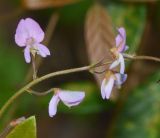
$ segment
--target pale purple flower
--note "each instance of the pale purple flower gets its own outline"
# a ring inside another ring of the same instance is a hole
[[[125,29],[121,27],[121,28],[118,29],[119,34],[117,36],[115,40],[116,42],[116,47],[111,49],[111,51],[116,58],[116,60],[110,65],[110,69],[112,69],[116,67],[120,64],[120,73],[123,74],[124,74],[125,68],[124,58],[122,54],[128,49],[128,46],[126,44],[126,34]]]
[[[34,57],[37,54],[43,56],[41,57],[45,57],[51,54],[48,48],[42,44],[39,43],[42,42],[44,38],[44,33],[43,31],[37,22],[30,18],[25,18],[27,19],[21,19],[17,27],[15,37],[15,41],[17,45],[21,47],[25,47],[24,52],[25,61],[28,63],[32,62],[31,61],[31,57],[30,52]]]
[[[51,117],[55,116],[55,115],[57,111],[57,107],[59,102],[62,101],[66,106],[70,107],[75,106],[81,103],[85,96],[85,93],[83,92],[78,91],[72,92],[74,91],[68,91],[57,89],[56,89],[55,93],[51,100],[50,99],[49,108],[49,116]]]
[[[126,32],[124,28],[122,27],[121,26],[118,30],[118,34],[119,33],[116,37],[115,42],[116,40],[116,47],[118,48],[118,52],[122,53],[126,51],[128,48],[128,46],[126,46]]]
[[[126,81],[127,77],[127,74],[123,74],[117,73],[114,74],[113,72],[109,71],[108,71],[106,75],[106,76],[102,82],[101,87],[101,95],[103,99],[109,99],[113,88],[115,86],[119,88],[120,88],[122,84]]]

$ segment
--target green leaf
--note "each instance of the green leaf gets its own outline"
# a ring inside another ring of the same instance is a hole
[[[7,136],[7,138],[36,138],[36,123],[35,116],[33,116],[29,118],[24,121],[15,127]]]
[[[107,9],[109,12],[112,19],[112,21],[115,27],[115,29],[122,26],[126,29],[127,37],[127,44],[129,47],[129,48],[127,52],[135,53],[138,48],[143,32],[145,24],[146,18],[146,7],[143,5],[135,5],[117,4],[109,4],[107,7]]]
[[[131,138],[156,138],[160,137],[160,131],[159,133],[160,127],[160,86],[157,82],[160,78],[160,72],[152,76],[149,80],[149,81],[134,90],[131,94],[127,100],[125,105],[118,119],[118,121],[116,121],[116,125],[114,133],[114,137],[123,138],[127,138],[128,136]]]

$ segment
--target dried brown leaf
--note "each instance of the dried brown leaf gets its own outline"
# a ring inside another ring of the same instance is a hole
[[[102,6],[98,4],[94,4],[89,10],[86,17],[85,30],[86,39],[88,56],[90,62],[93,63],[94,63],[104,58],[108,60],[109,62],[112,58],[112,54],[111,56],[110,50],[115,44],[115,38],[111,21],[111,19],[108,14],[106,9],[102,7]],[[100,84],[102,80],[104,77],[104,73],[100,75],[95,75],[97,82]],[[107,69],[107,66],[104,66],[100,68],[100,70],[104,70]]]
[[[22,0],[22,2],[25,8],[26,7],[28,9],[34,9],[32,10],[47,8],[55,7],[59,7],[74,3],[78,2],[79,1],[81,0]]]

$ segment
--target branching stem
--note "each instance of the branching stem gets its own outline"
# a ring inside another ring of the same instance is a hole
[[[86,66],[78,68],[63,70],[64,71],[59,71],[51,73],[50,73],[39,78],[37,78],[32,81],[16,92],[15,93],[4,105],[1,109],[0,112],[0,119],[4,113],[9,106],[20,96],[25,92],[27,91],[28,92],[32,94],[34,94],[38,96],[43,96],[51,92],[52,92],[53,89],[51,89],[43,93],[39,93],[32,90],[31,91],[31,87],[32,87],[37,84],[40,83],[40,82],[53,77],[63,75],[72,73],[85,71],[89,71],[93,69],[101,66],[106,65],[111,63],[110,61],[106,62],[104,62],[104,63],[100,61],[100,62]],[[139,56],[133,55],[123,54],[124,57],[128,59],[135,60],[148,60],[160,62],[160,59],[155,57],[145,56]]]
[[[59,71],[51,73],[50,73],[39,78],[37,78],[32,81],[16,92],[15,93],[4,105],[1,109],[0,112],[0,118],[1,118],[5,111],[13,102],[14,101],[26,91],[30,89],[33,86],[41,82],[42,81],[56,76],[68,74],[78,72],[86,71],[92,69],[90,68],[94,68],[95,64],[93,64],[91,65],[78,68],[63,70],[64,71]]]

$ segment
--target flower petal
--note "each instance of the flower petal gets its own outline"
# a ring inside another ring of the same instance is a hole
[[[15,37],[15,41],[18,46],[23,47],[26,45],[26,40],[28,39],[29,35],[25,26],[25,20],[23,19],[21,19],[17,27]]]
[[[125,65],[123,55],[121,54],[119,54],[119,58],[120,68],[120,73],[123,74],[124,74],[125,69]]]
[[[117,35],[116,40],[116,45],[118,48],[119,53],[120,52],[124,52],[126,43],[126,33],[124,28],[122,27],[118,29],[119,34]]]
[[[105,98],[105,90],[106,80],[105,78],[102,82],[101,87],[101,95],[104,100]]]
[[[112,69],[116,67],[120,64],[119,59],[115,60],[110,66],[109,69]]]
[[[69,107],[77,105],[81,102],[82,102],[83,98],[84,100],[85,94],[84,92],[74,91],[76,92],[70,91],[68,91],[60,90],[59,95],[60,98],[65,105]]]
[[[48,108],[49,112],[49,116],[52,117],[56,114],[57,110],[57,106],[60,100],[58,96],[58,94],[56,95],[54,95],[50,101],[49,104],[49,110]]]
[[[31,38],[34,38],[35,41],[39,43],[40,42],[44,39],[44,33],[40,26],[37,22],[30,18],[26,18],[25,21],[25,26],[29,34],[30,39]]]
[[[117,35],[115,41],[116,39],[116,46],[118,47],[123,39],[122,39],[121,35],[117,34],[119,35]]]
[[[105,95],[106,99],[109,99],[111,94],[112,89],[114,84],[114,77],[112,75],[109,80],[108,81],[108,82],[105,86]]]
[[[124,38],[126,38],[126,32],[124,27],[120,27],[119,29],[118,27],[118,31],[120,35]]]
[[[45,56],[50,55],[50,53],[49,49],[45,46],[39,43],[40,44],[36,44],[36,45],[38,49],[39,55],[43,56],[41,57],[47,57]]]
[[[129,46],[125,45],[125,47],[124,51],[127,51],[129,48]]]
[[[119,89],[121,85],[125,82],[127,78],[127,74],[123,74],[117,73],[114,75],[116,76],[115,85],[119,87]]]
[[[30,51],[30,47],[28,45],[24,50],[24,55],[26,63],[30,63],[31,61]]]

